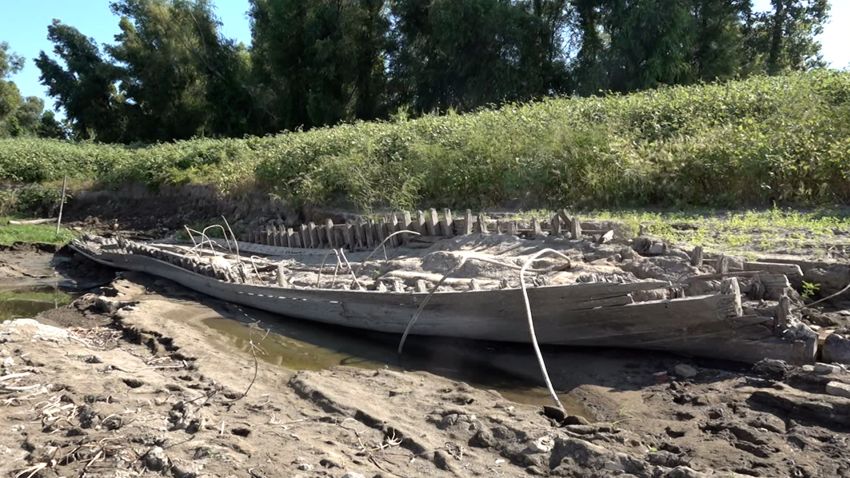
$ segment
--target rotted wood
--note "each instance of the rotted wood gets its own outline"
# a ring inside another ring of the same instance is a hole
[[[462,234],[469,235],[473,233],[474,222],[472,213],[470,209],[467,209],[465,215],[465,220],[464,229]]]
[[[310,236],[310,241],[311,247],[318,248],[323,242],[321,238],[320,232],[318,228],[315,223],[311,222],[308,225]]]
[[[736,277],[729,277],[722,280],[720,286],[720,294],[734,295],[734,305],[737,317],[743,315],[740,286]]]
[[[690,262],[691,266],[698,267],[702,266],[703,262],[703,258],[704,252],[703,248],[700,246],[695,246],[690,255]]]
[[[435,236],[439,234],[437,232],[438,228],[438,215],[436,209],[432,208],[429,211],[427,219],[425,224],[426,232],[428,236]]]
[[[345,245],[348,250],[353,251],[356,249],[357,245],[354,237],[354,233],[352,224],[343,224],[342,231]]]
[[[375,246],[375,239],[374,224],[372,220],[368,219],[364,228],[366,243],[367,248],[370,249]]]
[[[300,239],[301,247],[310,248],[315,247],[312,245],[311,236],[309,230],[309,226],[304,224],[300,225]]]
[[[327,243],[328,247],[333,248],[337,248],[337,243],[336,238],[334,232],[334,225],[332,219],[327,219],[325,225],[327,237]]]
[[[450,237],[454,236],[454,226],[453,222],[452,213],[449,208],[445,208],[443,211],[444,218],[440,220],[440,225],[442,234],[446,237]]]
[[[720,274],[724,274],[729,272],[729,267],[730,257],[720,254],[716,259],[715,264],[715,271]]]
[[[352,224],[352,233],[354,244],[353,250],[365,248],[365,238],[363,237],[363,233],[361,224],[359,221]]]
[[[488,228],[487,221],[486,217],[483,212],[479,212],[477,217],[478,221],[478,232],[482,234],[488,234]]]
[[[426,227],[426,223],[425,214],[422,210],[418,210],[416,219],[415,223],[416,227],[416,231],[423,235],[428,235]]]
[[[569,218],[568,224],[570,233],[572,239],[581,239],[582,235],[582,228],[578,217]]]
[[[404,211],[402,215],[403,225],[402,223],[403,229],[409,230],[413,230],[411,215],[409,211]],[[403,240],[405,244],[411,239],[411,235],[406,233],[401,235]]]

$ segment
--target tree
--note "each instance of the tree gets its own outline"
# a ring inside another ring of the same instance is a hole
[[[308,2],[289,0],[251,0],[252,33],[252,58],[257,80],[270,106],[265,112],[271,130],[306,128],[357,119],[371,119],[379,117],[384,112],[385,57],[388,23],[384,0],[319,0]]]
[[[609,0],[605,29],[610,36],[610,50],[608,54],[608,68],[611,90],[624,92],[692,81],[693,75],[691,52],[695,41],[693,21],[688,0]]]
[[[8,78],[19,71],[23,66],[24,59],[14,53],[10,52],[8,43],[4,42],[0,42],[0,123],[5,123],[14,113],[20,107],[21,101],[20,93],[16,85]]]
[[[127,122],[125,101],[118,93],[116,83],[122,79],[122,71],[102,58],[100,51],[93,39],[86,37],[75,28],[55,20],[48,28],[48,38],[54,45],[54,53],[64,63],[64,67],[55,60],[42,51],[35,62],[41,72],[40,81],[48,90],[48,94],[55,99],[57,108],[62,108],[70,122],[73,135],[79,139],[95,139],[106,142],[119,142],[124,140]]]
[[[695,18],[694,73],[696,79],[708,81],[729,79],[741,73],[743,60],[744,25],[742,21],[751,11],[751,0],[695,0],[693,13]]]
[[[219,25],[208,0],[121,0],[111,4],[112,11],[121,17],[119,24],[121,31],[116,37],[116,44],[107,47],[107,51],[121,66],[123,73],[121,88],[131,106],[128,113],[133,126],[132,137],[146,141],[159,141],[188,138],[198,135],[237,134],[244,132],[244,116],[245,98],[239,94],[247,92],[242,84],[240,57],[235,45],[221,37],[218,31]]]
[[[41,116],[37,130],[37,135],[44,138],[63,139],[63,140],[68,138],[68,133],[66,127],[56,119],[55,114],[51,111],[45,111]]]
[[[395,26],[392,37],[396,43],[390,63],[395,100],[399,106],[410,104],[416,112],[449,109],[468,110],[488,104],[496,104],[506,101],[532,99],[562,90],[566,76],[565,62],[561,53],[561,35],[567,19],[567,2],[552,0],[527,1],[489,0],[471,0],[460,2],[449,0],[396,0],[391,4]]]

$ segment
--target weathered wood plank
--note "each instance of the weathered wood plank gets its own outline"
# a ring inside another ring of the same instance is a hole
[[[467,209],[465,215],[465,221],[464,228],[462,234],[465,235],[469,235],[473,233],[474,222],[472,213],[470,209]]]
[[[441,221],[441,231],[444,236],[449,237],[454,237],[454,225],[451,211],[448,207],[443,210],[444,217]]]
[[[477,216],[478,232],[482,234],[488,234],[488,226],[486,217],[483,212],[479,212]]]

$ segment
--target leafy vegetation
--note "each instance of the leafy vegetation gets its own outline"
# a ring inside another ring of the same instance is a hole
[[[553,99],[466,114],[430,115],[412,120],[401,118],[391,122],[363,122],[260,138],[182,141],[140,148],[31,139],[0,140],[0,179],[28,183],[60,180],[64,174],[113,187],[133,181],[153,186],[191,182],[213,184],[226,193],[256,187],[299,204],[339,205],[366,210],[385,207],[406,208],[419,206],[482,207],[538,207],[571,205],[583,207],[642,206],[646,205],[736,207],[747,205],[810,205],[847,203],[850,195],[850,73],[819,71],[709,85],[669,88],[606,98]]]

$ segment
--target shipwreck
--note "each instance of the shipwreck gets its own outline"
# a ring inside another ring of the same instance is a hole
[[[135,241],[120,237],[85,236],[71,243],[73,249],[87,258],[109,267],[142,272],[165,278],[212,297],[298,319],[395,334],[445,336],[470,339],[572,346],[598,346],[646,349],[747,362],[770,358],[797,363],[812,363],[817,356],[818,334],[799,319],[797,285],[803,277],[799,265],[705,254],[699,247],[687,252],[646,236],[625,240],[616,229],[582,229],[579,220],[560,213],[549,222],[493,221],[481,215],[452,221],[450,212],[441,218],[432,210],[432,216],[390,221],[302,226],[300,230],[270,227],[239,241],[226,227],[219,227],[224,238],[212,239],[206,231],[188,231],[189,241]]]

